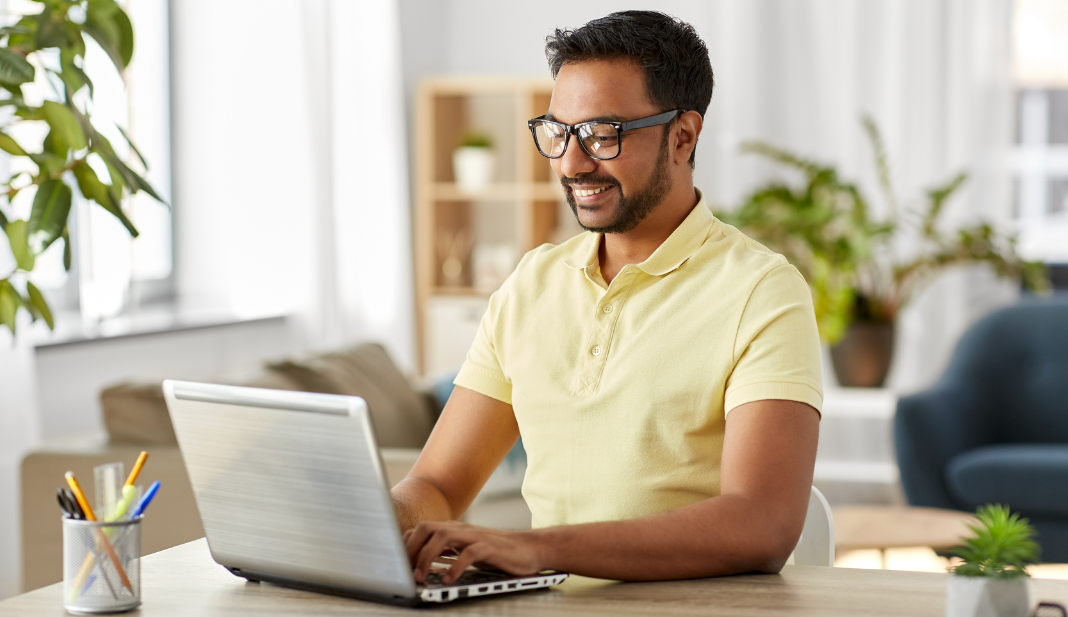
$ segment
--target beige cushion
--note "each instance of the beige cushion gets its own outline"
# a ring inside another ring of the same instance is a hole
[[[362,344],[347,350],[299,361],[286,361],[270,364],[257,374],[236,384],[254,387],[361,396],[369,403],[380,448],[421,448],[428,437],[435,419],[434,406],[427,395],[415,391],[393,363],[384,348],[377,344]],[[123,383],[107,388],[100,394],[104,421],[112,443],[161,444],[176,444],[176,438],[169,418],[160,382],[143,384]]]
[[[370,408],[379,446],[391,448],[422,448],[433,427],[433,410],[426,396],[415,391],[405,377],[395,366],[382,346],[368,342],[343,351],[327,354],[304,361],[288,361],[269,365],[268,368],[282,374],[300,384],[303,391],[360,396],[366,400]]]
[[[101,392],[100,398],[105,426],[113,443],[145,444],[177,444],[176,438],[169,417],[160,383],[143,384],[123,383],[107,388]]]

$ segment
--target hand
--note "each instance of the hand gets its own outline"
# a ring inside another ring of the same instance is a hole
[[[434,560],[440,556],[448,549],[454,549],[459,555],[442,578],[444,583],[450,584],[460,577],[468,566],[478,562],[485,563],[515,575],[527,575],[536,573],[545,568],[537,535],[531,532],[509,532],[474,526],[456,522],[424,522],[404,533],[404,539],[414,570],[415,581],[424,582]]]

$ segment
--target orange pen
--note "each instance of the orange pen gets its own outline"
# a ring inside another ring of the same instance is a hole
[[[73,473],[69,471],[65,474],[66,480],[79,504],[82,508],[87,520],[95,522],[97,519],[90,505],[80,487]],[[98,542],[102,544],[113,563],[120,577],[122,583],[132,594],[133,588],[113,548],[105,535],[98,530]]]

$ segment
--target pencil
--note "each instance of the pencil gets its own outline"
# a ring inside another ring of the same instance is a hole
[[[137,458],[135,464],[130,473],[124,485],[125,486],[133,486],[138,476],[148,457],[148,453],[146,451],[142,451]]]
[[[94,522],[97,520],[93,511],[73,473],[69,471],[65,475],[66,479],[83,510],[87,520]],[[124,587],[133,592],[132,586],[113,548],[107,538],[102,532],[98,530],[98,540],[103,546],[109,557],[112,561],[119,575]],[[87,560],[90,558],[87,554]]]

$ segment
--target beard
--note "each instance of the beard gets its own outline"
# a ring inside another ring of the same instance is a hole
[[[649,180],[644,188],[631,196],[624,195],[619,181],[612,176],[604,175],[590,175],[579,178],[565,178],[560,181],[566,188],[568,184],[580,182],[587,183],[601,183],[614,186],[618,190],[619,198],[615,220],[605,225],[591,227],[583,224],[578,216],[576,204],[572,190],[565,190],[566,199],[579,224],[584,230],[597,233],[622,233],[634,229],[654,210],[660,205],[673,186],[669,171],[668,140],[664,136],[656,165]]]

